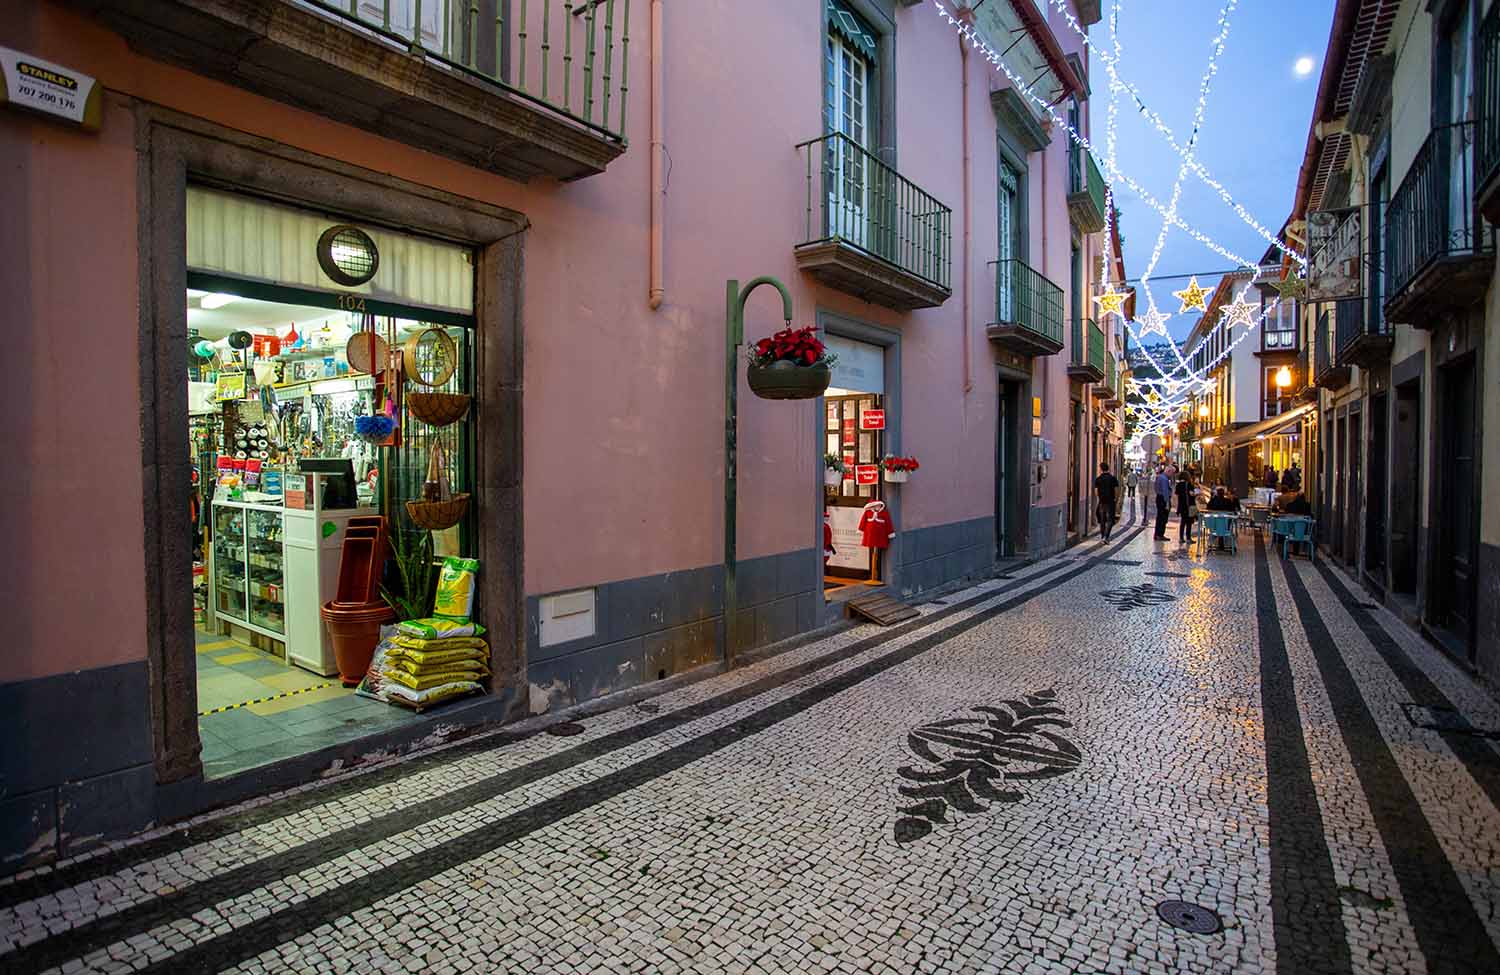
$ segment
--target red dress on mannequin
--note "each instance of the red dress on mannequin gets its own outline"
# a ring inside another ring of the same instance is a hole
[[[886,512],[884,502],[876,501],[865,506],[857,527],[862,532],[862,545],[867,548],[884,549],[888,547],[890,538],[895,533],[890,515]]]

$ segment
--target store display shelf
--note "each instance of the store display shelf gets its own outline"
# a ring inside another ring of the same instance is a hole
[[[251,621],[248,616],[242,618],[220,609],[217,613],[217,617],[241,627],[283,643],[285,642],[285,634],[280,630],[276,630]]]

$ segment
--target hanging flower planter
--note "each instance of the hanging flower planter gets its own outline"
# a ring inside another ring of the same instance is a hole
[[[787,328],[770,337],[761,340],[749,349],[747,379],[752,392],[760,398],[779,400],[815,398],[822,395],[831,382],[831,367],[835,359],[817,337],[813,328],[809,326],[802,329]]]
[[[911,473],[918,469],[920,465],[915,457],[899,457],[892,455],[888,455],[880,461],[880,466],[883,472],[883,479],[888,483],[905,483],[909,480]]]
[[[830,453],[825,455],[825,463],[824,482],[826,487],[839,487],[844,480],[846,468],[842,458],[839,454]]]

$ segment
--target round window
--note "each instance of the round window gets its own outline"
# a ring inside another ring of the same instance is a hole
[[[379,263],[379,255],[375,244],[371,237],[359,228],[348,225],[337,225],[327,229],[320,237],[317,248],[318,261],[323,271],[336,283],[346,286],[356,286],[366,283],[375,276]]]

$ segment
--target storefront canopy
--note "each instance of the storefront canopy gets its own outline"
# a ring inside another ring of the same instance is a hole
[[[1295,424],[1316,408],[1316,404],[1307,403],[1274,417],[1236,429],[1218,438],[1217,445],[1229,448],[1244,446],[1262,436],[1268,436],[1279,432],[1285,427]]]

